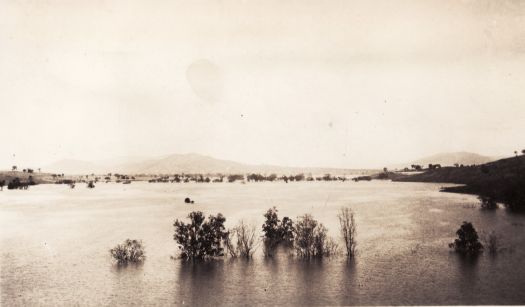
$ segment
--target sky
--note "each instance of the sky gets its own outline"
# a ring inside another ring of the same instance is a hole
[[[420,1],[313,1],[309,0],[221,1],[217,0],[173,1],[18,1],[0,0],[0,123],[3,131],[0,146],[0,169],[14,165],[36,168],[62,159],[97,160],[130,156],[158,156],[175,153],[197,153],[241,162],[299,166],[362,168],[407,162],[440,152],[467,151],[494,156],[508,156],[525,146],[525,1],[515,1]]]

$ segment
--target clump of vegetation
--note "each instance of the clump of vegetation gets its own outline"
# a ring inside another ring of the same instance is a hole
[[[274,207],[269,209],[264,215],[265,218],[265,222],[262,226],[263,232],[264,252],[266,256],[272,256],[275,250],[278,245],[282,244],[287,247],[293,246],[294,238],[294,227],[293,222],[289,217],[284,217],[282,221],[278,218],[278,210]]]
[[[354,215],[351,209],[346,207],[347,208],[341,208],[340,212],[338,215],[340,225],[340,229],[346,249],[346,253],[348,257],[352,258],[355,256],[357,243],[356,240],[356,224],[354,219]]]
[[[9,182],[7,186],[8,190],[17,189],[23,189],[27,190],[29,186],[29,185],[33,185],[35,184],[32,179],[33,178],[29,178],[29,182],[23,182],[19,179],[21,178],[16,177]]]
[[[112,249],[110,249],[110,253],[113,258],[120,264],[135,263],[141,262],[145,260],[145,253],[144,248],[141,241],[136,240],[126,239],[123,243],[118,245]]]
[[[327,228],[316,220],[309,214],[302,215],[304,216],[299,217],[295,225],[295,239],[294,244],[296,253],[299,257],[306,258],[320,257],[329,256],[337,253],[338,247],[337,243],[327,236]]]
[[[486,249],[488,250],[491,255],[496,255],[496,254],[504,249],[501,243],[500,237],[495,231],[491,231],[488,235],[482,237],[485,244]]]
[[[449,247],[454,249],[458,253],[466,255],[475,255],[479,253],[484,249],[483,245],[479,242],[479,238],[477,232],[472,224],[472,223],[464,221],[456,233],[458,237],[454,242],[449,244]]]
[[[3,191],[3,187],[5,186],[5,180],[0,180],[0,191]]]
[[[242,257],[248,259],[252,257],[257,248],[259,243],[259,239],[256,234],[256,229],[255,225],[250,225],[246,224],[241,220],[238,225],[229,232],[225,239],[225,244],[228,251],[231,257]]]
[[[480,205],[482,209],[491,210],[497,209],[498,207],[497,203],[494,197],[485,195],[481,195],[477,197],[480,201]]]
[[[91,188],[89,189],[95,188],[95,185],[93,181],[89,181],[87,185],[87,188]]]
[[[175,230],[174,239],[177,243],[181,252],[181,257],[184,259],[194,260],[199,259],[207,259],[217,257],[224,256],[224,250],[222,242],[228,238],[228,233],[225,229],[224,224],[226,220],[224,216],[220,213],[216,216],[210,215],[207,221],[201,211],[194,211],[187,216],[191,221],[187,224],[177,219],[174,223]]]
[[[244,175],[240,174],[232,174],[227,177],[229,183],[230,182],[234,182],[238,180],[244,180]]]

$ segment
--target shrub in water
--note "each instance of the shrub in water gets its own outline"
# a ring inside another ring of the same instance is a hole
[[[224,249],[222,245],[223,240],[227,239],[228,233],[225,229],[224,224],[226,220],[224,216],[220,213],[216,216],[210,215],[206,222],[203,212],[198,211],[194,211],[187,216],[191,221],[187,224],[177,219],[174,224],[175,230],[174,239],[179,245],[181,252],[181,257],[185,259],[205,259],[224,255]]]
[[[480,200],[480,205],[482,209],[493,210],[493,209],[497,209],[498,207],[497,203],[494,197],[485,195],[481,195],[477,198]]]
[[[458,237],[454,242],[449,244],[449,247],[454,249],[456,252],[467,255],[473,255],[477,254],[483,250],[483,245],[479,242],[479,238],[477,232],[473,226],[471,222],[464,222],[457,231],[456,233]]]
[[[238,225],[232,230],[228,232],[228,235],[225,239],[225,244],[229,253],[233,257],[238,257],[251,258],[253,254],[256,250],[259,243],[259,239],[256,234],[256,229],[255,225],[250,225],[246,224],[241,220]]]
[[[354,257],[356,252],[356,224],[354,219],[354,215],[351,209],[347,208],[341,208],[340,212],[338,216],[340,224],[340,229],[346,249],[346,253],[348,257]]]
[[[141,262],[145,260],[145,253],[144,248],[141,241],[126,239],[122,244],[118,244],[114,249],[110,249],[110,254],[119,264],[123,264],[131,262],[134,263]]]
[[[304,258],[318,257],[329,256],[337,252],[338,246],[333,240],[327,237],[327,229],[323,225],[319,223],[309,214],[302,215],[304,216],[299,217],[295,225],[295,238],[294,245],[297,255]]]
[[[294,238],[294,229],[293,222],[289,217],[284,217],[282,221],[278,218],[278,210],[274,207],[269,209],[264,215],[265,219],[265,222],[262,226],[263,231],[264,235],[263,238],[265,253],[266,256],[272,256],[275,249],[280,243],[284,243],[288,247],[293,246]]]
[[[491,255],[496,255],[499,251],[503,250],[502,245],[500,241],[500,237],[497,235],[495,231],[493,231],[488,234],[489,235],[483,236],[484,238],[483,240],[487,249]]]

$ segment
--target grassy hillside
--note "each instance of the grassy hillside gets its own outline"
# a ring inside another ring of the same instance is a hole
[[[466,167],[445,167],[440,169],[428,170],[422,173],[398,178],[393,178],[394,181],[415,182],[426,182],[463,184],[464,186],[445,188],[444,190],[450,192],[470,193],[490,197],[514,209],[525,209],[525,156],[520,156],[500,160],[476,166]]]
[[[1,181],[5,180],[6,184],[13,180],[13,179],[18,178],[23,182],[28,182],[29,180],[29,176],[32,176],[34,182],[38,184],[45,183],[49,183],[53,182],[52,174],[48,173],[30,173],[18,171],[0,171],[0,181]]]

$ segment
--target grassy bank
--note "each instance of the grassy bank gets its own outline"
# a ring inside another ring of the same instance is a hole
[[[407,182],[420,182],[449,183],[462,184],[463,186],[444,188],[443,190],[447,192],[453,192],[474,194],[486,196],[504,204],[513,209],[525,210],[525,156],[518,156],[499,160],[481,165],[461,167],[445,167],[438,169],[428,170],[419,174],[390,178],[394,181]]]
[[[53,183],[54,181],[51,173],[30,173],[19,171],[0,171],[0,181],[5,180],[6,184],[10,182],[16,178],[19,178],[23,182],[28,182],[30,175],[36,184],[49,183]]]

